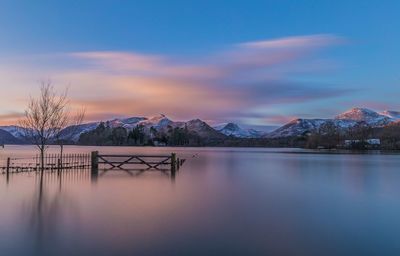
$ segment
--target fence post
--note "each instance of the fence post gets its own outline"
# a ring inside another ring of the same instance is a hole
[[[176,155],[177,154],[173,153],[171,155],[171,173],[174,175],[176,171]]]
[[[91,173],[93,174],[97,174],[98,172],[98,151],[92,151],[91,154]]]
[[[61,169],[61,160],[62,159],[58,158],[57,169],[58,169],[58,173],[60,173]]]
[[[10,157],[8,157],[7,160],[7,165],[6,170],[7,180],[9,176],[10,166]]]

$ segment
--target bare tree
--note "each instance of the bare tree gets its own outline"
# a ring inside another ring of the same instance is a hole
[[[67,121],[64,123],[59,127],[57,132],[54,137],[55,142],[60,146],[60,154],[61,166],[63,163],[63,151],[65,142],[70,143],[68,142],[74,141],[75,137],[79,134],[79,127],[83,122],[85,116],[86,110],[85,108],[81,108],[81,109],[77,111],[75,115],[73,116],[70,115],[69,112],[66,112],[67,117]]]
[[[68,108],[67,89],[62,94],[57,95],[51,81],[41,81],[40,94],[37,99],[31,97],[27,108],[25,111],[25,118],[20,123],[27,138],[31,140],[34,145],[36,145],[40,152],[40,163],[41,171],[44,171],[44,157],[45,151],[50,143],[56,139],[64,128],[69,125],[71,119]],[[83,116],[78,118],[82,120]]]

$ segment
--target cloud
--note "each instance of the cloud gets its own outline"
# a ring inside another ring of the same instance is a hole
[[[315,81],[306,82],[297,78],[299,73],[311,75],[318,74],[322,68],[324,61],[320,61],[316,68],[314,54],[317,50],[342,43],[344,39],[331,35],[309,35],[251,42],[233,45],[221,51],[197,58],[192,57],[155,55],[132,52],[109,51],[77,52],[57,55],[52,61],[58,64],[31,68],[25,66],[20,72],[27,78],[26,69],[31,70],[30,78],[36,77],[29,82],[33,84],[38,78],[51,71],[50,77],[56,83],[70,84],[70,95],[75,105],[85,105],[90,119],[107,118],[113,116],[147,115],[162,113],[181,120],[197,117],[217,122],[246,119],[253,110],[279,104],[296,104],[340,96],[349,91]],[[266,120],[263,116],[259,120]]]
[[[266,40],[251,42],[241,44],[239,45],[246,48],[259,49],[267,49],[290,48],[307,48],[324,47],[339,44],[346,42],[344,38],[329,34],[321,34],[319,35],[297,36],[292,37],[288,37],[270,40]]]
[[[190,60],[179,62],[176,57],[170,57],[158,55],[148,55],[132,52],[115,52],[111,51],[99,52],[83,52],[69,53],[70,56],[86,61],[94,67],[102,69],[103,72],[112,72],[154,76],[162,76],[193,79],[197,78],[208,79],[225,79],[233,74],[243,73],[256,70],[264,67],[264,69],[278,66],[282,64],[291,63],[298,61],[315,50],[345,42],[343,38],[337,37],[333,35],[311,35],[309,36],[302,36],[251,42],[231,46],[223,51],[206,56],[202,61]]]
[[[0,123],[3,125],[17,124],[16,123],[15,121],[18,120],[24,116],[24,113],[20,112],[7,112],[9,113],[0,114]]]
[[[202,77],[215,75],[215,70],[197,65],[181,64],[174,63],[167,57],[156,55],[147,55],[130,52],[120,52],[106,51],[104,52],[82,52],[70,53],[69,56],[87,61],[95,67],[100,68],[103,72],[106,71],[116,73],[136,75],[179,77]]]
[[[267,115],[263,115],[265,122],[272,124],[280,124],[287,123],[297,118],[296,116],[278,115],[280,114],[272,115],[274,114],[271,114]]]

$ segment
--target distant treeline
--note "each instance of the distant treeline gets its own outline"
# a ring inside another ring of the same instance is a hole
[[[359,125],[344,131],[332,125],[323,126],[319,131],[298,138],[299,145],[305,144],[302,147],[309,148],[316,148],[320,147],[329,149],[341,147],[360,150],[373,148],[387,150],[400,150],[400,123],[393,123],[383,127],[375,128],[365,125]],[[373,139],[379,139],[380,143],[379,144],[371,145],[368,141]],[[351,142],[346,145],[345,140]]]
[[[152,146],[156,145],[175,146],[185,146],[189,145],[194,146],[205,146],[204,141],[195,133],[189,131],[186,127],[184,128],[175,127],[175,128],[170,127],[164,132],[160,132],[151,127],[149,131],[146,131],[144,126],[139,125],[129,131],[122,127],[111,128],[104,123],[100,123],[100,125],[94,130],[81,134],[78,144],[85,145],[114,146]]]
[[[147,130],[142,126],[138,126],[129,131],[122,127],[111,128],[102,122],[96,129],[82,134],[79,139],[78,144],[85,145],[130,146],[209,146],[232,147],[284,147],[315,148],[324,148],[329,149],[343,147],[345,140],[358,141],[350,145],[351,149],[370,149],[367,139],[380,139],[380,144],[378,148],[386,150],[400,150],[400,123],[395,123],[379,128],[372,128],[368,126],[362,125],[347,129],[345,132],[339,128],[329,124],[323,126],[316,132],[306,132],[302,135],[282,138],[237,138],[230,136],[225,136],[223,139],[219,138],[210,139],[199,136],[196,132],[190,131],[186,128],[168,127],[165,131],[161,132],[153,128]]]

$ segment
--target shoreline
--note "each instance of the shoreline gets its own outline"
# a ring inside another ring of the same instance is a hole
[[[381,149],[367,150],[369,149],[361,150],[337,149],[312,149],[296,147],[276,147],[254,146],[238,146],[240,147],[232,146],[133,146],[123,145],[119,146],[107,145],[65,145],[65,148],[71,147],[82,148],[90,148],[93,150],[96,148],[119,148],[124,149],[131,148],[140,149],[138,148],[155,149],[176,149],[180,151],[183,149],[200,149],[200,151],[207,149],[215,149],[219,151],[224,151],[220,149],[234,149],[226,151],[239,152],[241,148],[245,152],[265,153],[280,154],[278,153],[287,154],[304,154],[347,155],[400,155],[400,150],[387,150]],[[5,144],[4,146],[0,151],[1,152],[7,151],[7,148],[14,147],[32,147],[32,151],[35,151],[35,145],[31,144]],[[60,146],[56,145],[49,145],[53,150]],[[269,150],[267,151],[262,151],[262,149]],[[254,149],[254,151],[250,150]]]

